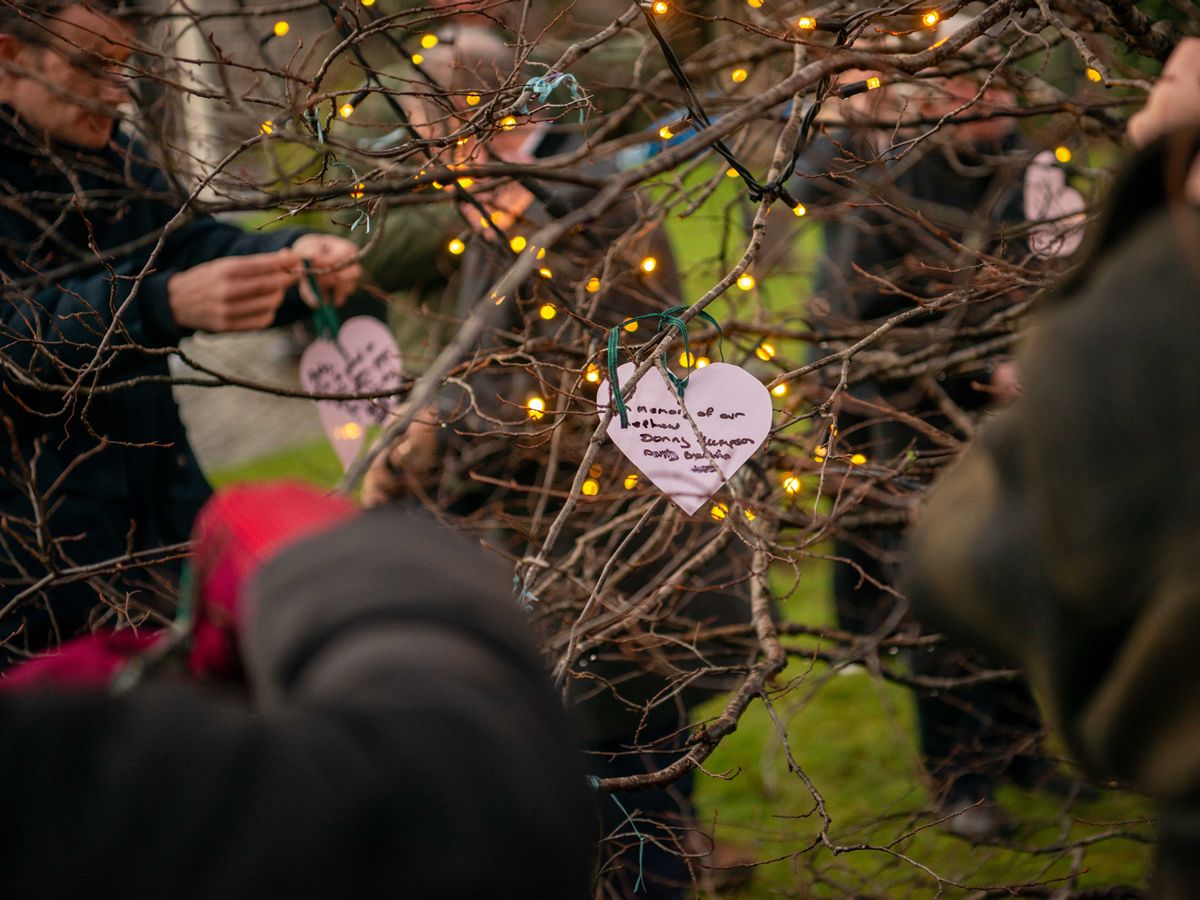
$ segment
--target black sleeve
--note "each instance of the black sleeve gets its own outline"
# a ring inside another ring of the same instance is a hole
[[[496,896],[564,900],[587,895],[595,820],[570,726],[530,646],[503,579],[476,547],[421,518],[380,510],[287,550],[259,578],[242,644],[258,713],[178,686],[147,687],[122,697],[72,696],[0,697],[0,753],[10,806],[0,850],[6,889],[13,896],[80,896],[103,884],[120,885],[124,897],[381,896],[472,898]]]

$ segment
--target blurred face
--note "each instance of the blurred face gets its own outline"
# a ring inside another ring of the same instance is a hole
[[[48,19],[45,42],[20,42],[9,39],[3,61],[9,70],[3,77],[3,97],[30,128],[55,141],[87,149],[102,149],[110,141],[119,107],[129,99],[124,63],[131,54],[132,30],[116,20],[80,5],[69,7],[55,19]]]

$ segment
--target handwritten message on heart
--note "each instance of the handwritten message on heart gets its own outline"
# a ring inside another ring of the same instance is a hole
[[[1066,176],[1062,169],[1054,165],[1054,155],[1047,151],[1038,154],[1026,171],[1024,182],[1024,210],[1027,221],[1045,223],[1034,226],[1029,233],[1029,244],[1034,253],[1046,257],[1060,257],[1072,255],[1082,242],[1086,203],[1081,193],[1066,184]]]
[[[398,389],[402,382],[402,361],[395,339],[386,324],[367,315],[350,318],[340,326],[336,342],[324,339],[315,340],[305,351],[300,362],[300,381],[305,390],[314,393],[354,394]],[[356,457],[364,441],[367,426],[383,425],[396,404],[395,397],[368,400],[321,400],[316,402],[319,419],[344,469],[348,468]]]
[[[615,413],[607,429],[609,437],[640,471],[688,515],[694,514],[755,452],[769,433],[772,413],[770,394],[757,378],[738,366],[715,362],[691,373],[685,393],[685,408],[699,430],[699,438],[685,415],[677,393],[655,368],[644,374],[627,403],[629,425],[624,429]],[[597,400],[600,415],[605,412],[612,398],[608,380],[599,385]],[[618,367],[618,380],[623,384],[634,375],[635,365],[628,363]]]

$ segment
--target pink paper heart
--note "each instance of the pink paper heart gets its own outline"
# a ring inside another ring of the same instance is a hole
[[[324,339],[315,340],[305,351],[300,361],[300,381],[305,390],[314,393],[350,394],[398,389],[402,382],[402,361],[392,333],[384,323],[371,317],[360,316],[349,319],[340,326],[337,343]],[[364,440],[366,426],[383,424],[398,401],[394,397],[373,400],[317,401],[318,417],[344,469],[348,468],[358,454]]]
[[[607,429],[608,436],[639,470],[689,516],[696,512],[753,454],[765,440],[771,425],[772,411],[770,394],[758,379],[740,367],[723,363],[714,363],[691,372],[685,394],[685,407],[700,431],[712,461],[707,458],[690,423],[684,415],[675,387],[668,384],[657,369],[649,370],[638,383],[627,405],[629,425],[624,429],[615,413]],[[610,403],[610,388],[607,379],[598,387],[597,404],[602,415]],[[637,369],[631,362],[618,367],[619,380],[624,385]]]
[[[1082,240],[1086,203],[1080,192],[1067,185],[1065,173],[1054,164],[1054,154],[1044,150],[1026,170],[1024,186],[1024,210],[1027,221],[1047,223],[1033,226],[1029,233],[1029,244],[1034,253],[1048,257],[1069,256],[1077,250]]]

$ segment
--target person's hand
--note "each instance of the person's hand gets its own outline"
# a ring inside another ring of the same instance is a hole
[[[357,288],[362,278],[362,270],[359,260],[359,248],[355,243],[347,239],[331,235],[310,233],[302,236],[293,243],[292,250],[307,262],[323,295],[336,307],[340,307]],[[309,306],[316,308],[321,302],[313,293],[307,279],[302,278],[300,282],[300,296]]]
[[[232,256],[210,261],[172,275],[167,281],[168,303],[173,319],[182,328],[212,332],[230,332],[262,329],[270,326],[287,290],[299,277],[300,258],[290,248],[278,251],[244,256]]]
[[[1191,125],[1200,125],[1200,38],[1188,37],[1181,40],[1168,59],[1159,77],[1152,88],[1142,109],[1131,117],[1127,124],[1127,132],[1134,146],[1141,148],[1167,132]]]
[[[361,499],[364,507],[370,508],[399,499],[428,484],[440,461],[438,433],[440,427],[436,421],[436,409],[431,407],[412,422],[400,440],[376,456],[363,480]]]

